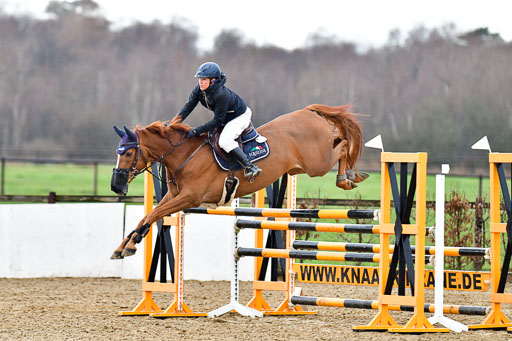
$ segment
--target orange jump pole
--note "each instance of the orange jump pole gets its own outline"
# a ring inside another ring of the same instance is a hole
[[[211,209],[209,208],[198,207],[184,210],[185,213],[223,215],[238,216],[263,217],[286,218],[302,218],[325,219],[373,219],[378,220],[379,210],[354,210],[332,209],[296,209],[262,208],[238,208],[220,207]]]
[[[259,220],[251,220],[237,219],[236,226],[240,228],[260,229],[277,230],[289,230],[294,231],[298,230],[305,231],[330,232],[339,233],[349,233],[372,234],[379,234],[380,230],[379,225],[363,224],[350,224],[328,223],[299,222],[281,221]],[[426,229],[427,235],[432,235],[435,227],[430,227]]]
[[[330,242],[320,241],[308,241],[298,240],[293,243],[293,249],[306,249],[326,251],[352,251],[361,252],[380,253],[380,244],[356,243]],[[481,256],[485,257],[490,255],[490,249],[485,248],[467,247],[443,247],[444,255],[447,256],[459,257],[464,256]],[[435,255],[435,246],[425,246],[425,253],[429,255]],[[394,246],[390,245],[389,250],[392,254],[394,250]],[[415,250],[415,245],[411,246],[413,252]]]
[[[319,306],[347,308],[364,309],[372,309],[377,310],[379,307],[378,301],[372,300],[349,299],[317,297],[299,296],[292,297],[292,302],[297,304]],[[443,305],[443,313],[446,314],[473,315],[487,315],[491,307],[455,305]],[[410,306],[394,305],[388,305],[389,310],[398,311],[414,311],[414,307]],[[424,312],[431,313],[435,313],[435,304],[425,303],[424,308]]]
[[[356,262],[369,262],[380,263],[380,254],[366,253],[351,253],[327,251],[311,251],[287,249],[273,249],[251,248],[247,248],[239,247],[236,251],[237,256],[242,257],[246,256],[255,257],[297,259],[322,260],[329,261]],[[425,256],[425,263],[431,263],[432,256]],[[391,259],[389,253],[387,258]]]

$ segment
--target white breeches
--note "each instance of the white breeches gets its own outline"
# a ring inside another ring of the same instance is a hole
[[[239,146],[235,141],[241,134],[249,125],[251,121],[252,113],[251,109],[248,106],[245,113],[234,119],[228,122],[225,126],[219,138],[219,145],[222,149],[228,153]]]

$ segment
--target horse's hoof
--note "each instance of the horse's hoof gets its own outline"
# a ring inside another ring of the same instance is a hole
[[[123,259],[124,257],[122,256],[122,252],[118,251],[114,251],[114,252],[111,257],[110,259]]]
[[[354,171],[350,169],[347,169],[345,173],[345,177],[343,177],[343,174],[341,179],[338,175],[338,180],[348,179],[356,183],[362,182],[363,181],[369,177],[369,173],[362,171]]]
[[[128,257],[134,255],[136,253],[136,249],[133,249],[125,248],[121,254],[122,257]]]
[[[353,181],[357,183],[361,182],[367,179],[370,175],[369,173],[362,171],[356,171],[355,174]]]
[[[349,190],[353,189],[357,187],[357,184],[352,181],[345,179],[345,180],[336,182],[336,186],[345,190]]]

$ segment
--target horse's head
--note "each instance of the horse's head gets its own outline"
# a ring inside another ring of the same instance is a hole
[[[114,125],[114,130],[121,139],[117,149],[118,158],[116,168],[113,169],[113,173],[111,181],[111,190],[120,195],[126,195],[128,191],[128,185],[134,177],[143,172],[149,168],[148,163],[158,162],[162,163],[166,157],[173,153],[178,147],[188,140],[185,134],[190,130],[189,126],[181,123],[181,116],[172,120],[170,124],[166,126],[159,121],[154,122],[142,129],[138,129],[134,132],[124,126],[124,131]],[[184,150],[180,150],[181,156]]]
[[[145,163],[139,156],[141,152],[139,141],[137,134],[125,126],[123,130],[113,125],[114,131],[122,138],[117,148],[118,157],[116,166],[113,170],[111,181],[111,190],[120,195],[126,195],[128,191],[128,182],[145,167]]]

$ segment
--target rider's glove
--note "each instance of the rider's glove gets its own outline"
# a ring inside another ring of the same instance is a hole
[[[189,130],[189,131],[186,136],[188,138],[195,136],[198,136],[197,130],[196,129],[193,129]]]

